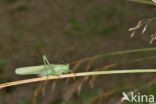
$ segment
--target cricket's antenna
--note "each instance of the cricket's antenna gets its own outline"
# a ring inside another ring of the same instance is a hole
[[[66,59],[67,63],[69,63],[69,59],[66,55]]]
[[[66,62],[61,59],[60,58],[57,54],[56,57],[55,61],[60,62],[64,64],[66,64],[64,63]]]
[[[65,62],[59,59],[55,60],[64,64]]]

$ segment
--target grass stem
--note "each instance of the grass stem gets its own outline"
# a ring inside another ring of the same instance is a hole
[[[75,77],[90,76],[100,75],[109,74],[122,74],[135,73],[133,74],[138,73],[155,73],[156,71],[156,69],[132,69],[130,70],[116,70],[104,71],[100,71],[86,72],[76,73],[72,74],[74,73],[69,74],[65,74],[58,76],[49,76],[48,79],[47,79],[46,75],[45,77],[40,77],[29,79],[21,80],[10,82],[5,83],[1,84],[0,85],[0,89],[7,87],[12,86],[23,84],[37,82],[46,80],[49,80],[60,79],[60,76],[62,80],[64,78]]]

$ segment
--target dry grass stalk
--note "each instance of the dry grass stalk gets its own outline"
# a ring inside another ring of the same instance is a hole
[[[50,80],[58,79],[62,78],[63,80],[63,78],[76,77],[88,76],[97,75],[112,74],[118,74],[133,73],[153,73],[151,72],[155,73],[156,71],[156,69],[134,69],[130,70],[118,70],[104,71],[100,71],[86,72],[76,73],[66,74],[58,76],[49,76],[48,79],[47,78],[46,76],[44,77],[33,78],[31,79],[22,80],[11,82],[0,84],[0,89],[7,87],[12,86],[23,84],[37,82],[46,80]]]

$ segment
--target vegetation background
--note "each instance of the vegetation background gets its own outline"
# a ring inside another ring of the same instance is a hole
[[[43,64],[41,55],[46,54],[51,63],[73,63],[70,69],[76,69],[75,72],[80,72],[92,70],[92,71],[104,66],[109,66],[109,69],[152,68],[156,68],[155,61],[155,52],[145,52],[111,57],[107,57],[104,59],[98,59],[92,63],[92,61],[86,62],[85,61],[80,65],[78,60],[82,60],[88,57],[96,56],[105,53],[135,49],[142,48],[147,48],[154,47],[156,43],[149,44],[150,36],[147,34],[151,34],[155,32],[155,24],[153,23],[149,26],[148,31],[146,31],[144,35],[140,35],[140,32],[136,33],[133,38],[130,38],[131,32],[128,32],[128,29],[136,25],[139,20],[146,18],[152,18],[156,16],[156,10],[155,6],[138,4],[122,0],[44,0],[0,0],[0,73],[0,83],[35,77],[37,76],[23,76],[15,75],[14,70],[19,67],[37,65]],[[47,86],[42,86],[43,83],[34,83],[5,88],[4,90],[0,90],[0,104],[63,104],[61,103],[70,104],[120,104],[120,100],[122,95],[122,91],[134,91],[138,90],[143,93],[147,93],[156,95],[155,78],[155,74],[151,73],[152,74],[133,74],[111,75],[105,75],[94,77],[88,77],[72,79],[62,79],[55,81],[49,81]],[[141,58],[152,57],[145,60]],[[76,64],[80,67],[75,68]]]

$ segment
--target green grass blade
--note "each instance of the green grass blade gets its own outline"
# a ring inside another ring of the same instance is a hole
[[[144,52],[151,51],[156,51],[156,48],[144,48],[142,49],[136,49],[123,51],[114,52],[110,53],[102,54],[95,56],[94,57],[94,58],[103,57],[111,56],[120,55],[132,53]]]
[[[148,0],[128,0],[128,1],[140,3],[145,4],[152,5],[156,6],[156,3],[153,2]]]
[[[141,58],[133,59],[126,61],[115,63],[107,65],[99,69],[104,70],[108,70],[109,69],[120,65],[129,64],[142,61],[153,59],[156,59],[156,56],[152,56],[148,57],[145,57]]]

